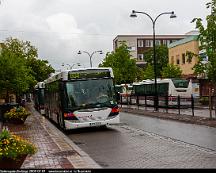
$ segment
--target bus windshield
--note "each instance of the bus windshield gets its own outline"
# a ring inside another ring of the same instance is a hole
[[[172,79],[172,81],[175,87],[178,88],[188,88],[189,82],[188,80],[182,79]]]
[[[67,107],[72,109],[83,108],[87,108],[106,107],[110,107],[114,104],[116,103],[114,98],[115,98],[114,88],[112,79],[90,79],[88,80],[82,80],[70,81],[66,83],[66,88],[67,98],[68,102]]]

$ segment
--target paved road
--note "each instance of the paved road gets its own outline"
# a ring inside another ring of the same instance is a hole
[[[202,109],[200,108],[195,108],[194,112],[194,116],[197,116],[209,118],[210,116],[210,112],[208,108],[206,107]],[[190,108],[186,109],[180,109],[180,114],[191,115],[192,115],[192,109]],[[139,109],[143,110],[152,111],[155,109],[152,107],[148,107],[140,106],[139,105]],[[177,109],[169,109],[168,111],[169,113],[173,113],[178,114],[179,112],[179,110]],[[122,105],[122,107],[137,108],[138,108],[137,106],[135,105]],[[159,107],[159,112],[166,112],[166,109],[160,108]],[[215,111],[214,109],[212,112],[212,117],[215,118],[216,118]],[[121,108],[121,105],[120,106]]]
[[[203,148],[170,138],[155,134],[147,131],[135,125],[128,125],[124,119],[128,119],[124,113],[121,113],[121,118],[122,124],[113,126],[109,126],[109,128],[105,129],[97,128],[77,130],[68,135],[76,144],[93,158],[100,165],[105,168],[216,168],[216,152],[208,149]],[[143,117],[137,116],[138,120]]]
[[[125,123],[130,126],[141,129],[145,131],[157,134],[163,136],[168,137],[182,141],[192,144],[216,151],[216,128],[205,126],[204,125],[188,124],[180,122],[168,120],[163,120],[161,119],[148,117],[137,115],[126,113],[121,112],[121,122]]]

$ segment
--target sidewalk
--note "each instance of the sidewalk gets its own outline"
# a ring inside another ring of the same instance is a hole
[[[58,129],[44,117],[39,114],[33,107],[32,104],[27,104],[27,109],[33,114],[28,117],[24,125],[14,125],[7,123],[4,124],[4,126],[7,126],[11,132],[21,136],[35,144],[38,150],[36,154],[27,157],[22,166],[21,169],[60,169],[87,168],[91,169],[98,168],[102,168],[76,145],[63,133]]]

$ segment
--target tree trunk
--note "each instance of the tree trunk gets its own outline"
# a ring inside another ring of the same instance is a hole
[[[10,102],[9,101],[9,93],[7,89],[6,94],[5,104],[6,103]]]

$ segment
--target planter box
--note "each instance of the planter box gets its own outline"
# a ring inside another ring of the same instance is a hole
[[[14,124],[24,124],[24,123],[26,119],[22,120],[17,118],[12,118],[14,119],[8,119],[7,122]]]
[[[28,155],[22,155],[16,159],[8,158],[4,158],[0,159],[0,169],[20,169],[27,156]]]

